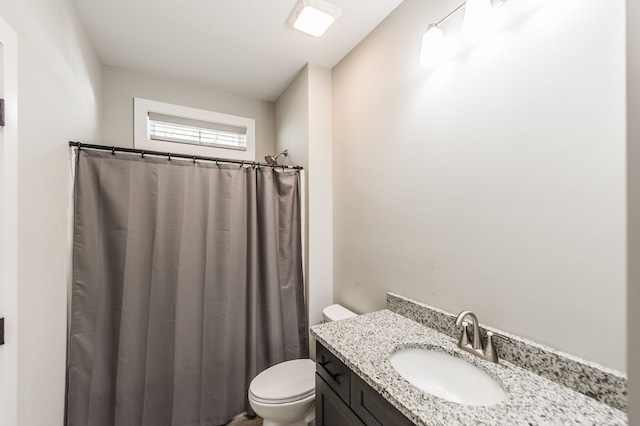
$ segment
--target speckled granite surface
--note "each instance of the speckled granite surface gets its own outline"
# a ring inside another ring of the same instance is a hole
[[[389,310],[382,310],[341,321],[312,326],[311,334],[364,380],[416,424],[421,425],[590,425],[627,425],[627,417],[625,413],[506,361],[502,360],[497,364],[486,362],[457,348],[455,339]],[[464,359],[498,380],[509,396],[504,402],[488,407],[473,407],[450,402],[421,391],[399,376],[389,361],[390,354],[405,347],[420,347],[439,350]]]
[[[626,412],[627,408],[627,381],[626,376],[617,371],[605,368],[578,358],[552,349],[490,327],[481,328],[482,338],[486,339],[486,331],[491,331],[501,337],[495,339],[499,358],[531,371],[536,374],[551,380]],[[454,338],[459,339],[460,329],[455,326],[455,315],[400,295],[387,293],[387,308],[390,310]]]

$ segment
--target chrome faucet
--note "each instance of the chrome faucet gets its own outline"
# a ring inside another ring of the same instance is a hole
[[[463,326],[463,331],[458,343],[458,347],[479,357],[485,360],[496,363],[498,362],[498,357],[494,343],[492,338],[494,334],[488,330],[486,344],[483,349],[481,342],[478,319],[476,315],[471,311],[463,311],[456,317],[456,326]],[[470,317],[472,322],[473,330],[473,342],[469,344],[468,323],[463,320],[467,317]]]

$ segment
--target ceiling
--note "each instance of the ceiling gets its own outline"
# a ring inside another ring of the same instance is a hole
[[[329,68],[333,67],[403,1],[401,0],[330,0],[342,10],[342,14],[322,38],[316,38],[295,30],[285,23],[295,4],[293,0],[72,0],[99,58],[103,64],[157,74],[228,90],[264,100],[274,101],[308,62]]]

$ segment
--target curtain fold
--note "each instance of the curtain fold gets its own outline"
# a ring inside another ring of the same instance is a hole
[[[250,381],[261,371],[278,362],[308,356],[302,265],[300,209],[300,177],[298,171],[165,159],[82,149],[78,153],[75,194],[72,307],[68,366],[67,425],[219,425],[248,408],[247,391]]]

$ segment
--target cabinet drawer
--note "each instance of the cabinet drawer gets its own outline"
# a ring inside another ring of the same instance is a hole
[[[352,372],[351,375],[351,386],[350,407],[367,426],[386,426],[390,425],[397,426],[409,426],[414,424],[381,395],[367,384],[358,376]]]
[[[321,344],[317,341],[316,348],[316,355],[317,361],[316,366],[317,372],[324,380],[347,405],[350,403],[350,371],[348,367],[334,355],[330,352]]]

